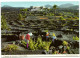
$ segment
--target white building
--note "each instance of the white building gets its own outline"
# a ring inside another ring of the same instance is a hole
[[[43,11],[43,8],[45,8],[44,6],[41,10],[40,6],[36,6],[38,7],[34,7],[30,10],[33,11]]]

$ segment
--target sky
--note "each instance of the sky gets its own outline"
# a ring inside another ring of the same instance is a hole
[[[48,5],[48,4],[53,6],[55,4],[59,6],[59,5],[69,3],[76,5],[79,5],[79,2],[77,1],[50,1],[44,2],[46,1],[42,2],[44,1],[40,2],[39,1],[37,2],[1,2],[1,7],[5,5],[11,6],[14,7],[24,7],[37,6],[41,6]]]

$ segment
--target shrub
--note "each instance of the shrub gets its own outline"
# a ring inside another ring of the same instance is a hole
[[[2,50],[5,51],[13,51],[18,50],[18,47],[16,45],[12,44],[8,45]]]
[[[67,17],[67,15],[63,15],[63,17]]]
[[[51,43],[52,42],[43,42],[42,49],[47,50],[45,51],[49,51],[49,47]]]
[[[56,16],[62,16],[62,13],[56,13]]]
[[[8,28],[8,31],[12,30]]]
[[[68,18],[72,18],[72,16],[67,16]]]
[[[20,25],[23,27],[24,27],[24,25]]]
[[[63,41],[63,45],[68,45],[68,42],[67,41]]]
[[[29,49],[31,50],[35,50],[43,48],[42,47],[42,40],[40,36],[38,36],[37,42],[34,42],[31,38],[29,44]]]
[[[54,16],[54,14],[53,13],[49,13],[49,14],[46,15],[48,16]]]
[[[38,48],[38,43],[34,42],[34,47],[36,51]]]
[[[75,38],[73,35],[73,40],[78,40],[80,39],[76,36]]]
[[[73,31],[73,29],[70,30]]]
[[[61,26],[66,26],[66,24],[64,24]]]
[[[34,45],[34,43],[32,39],[30,39],[29,46],[30,51],[31,50],[35,50]]]
[[[44,46],[44,48],[43,49],[47,51],[49,51],[49,46]]]
[[[38,36],[37,42],[38,44],[38,49],[42,49],[42,40],[41,36]]]
[[[22,40],[21,43],[24,44],[22,45],[26,47],[27,42],[26,44],[26,42]]]
[[[67,20],[71,20],[71,18],[67,18]]]
[[[35,50],[39,49],[40,50],[41,49],[45,49],[43,50],[49,51],[49,47],[51,43],[52,42],[48,42],[42,41],[42,40],[41,36],[38,36],[37,42],[33,42],[32,38],[29,43],[29,49],[31,50]]]
[[[41,36],[38,36],[37,43],[41,44],[42,43],[42,39]]]
[[[68,45],[67,47],[68,51],[70,48]]]
[[[48,32],[48,30],[45,30],[43,31]]]
[[[62,17],[59,18],[60,20],[64,20],[64,18]]]
[[[78,17],[74,17],[76,19],[80,19]]]

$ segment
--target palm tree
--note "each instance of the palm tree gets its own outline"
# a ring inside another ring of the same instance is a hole
[[[56,13],[57,5],[54,5],[53,7],[55,19],[56,19]]]
[[[25,9],[21,9],[20,11],[24,12],[24,16],[27,16],[28,9],[27,8]]]
[[[25,10],[24,8],[25,16],[29,14],[27,14],[28,10],[27,7]]]
[[[54,5],[53,7],[54,11],[54,15],[56,15],[56,13],[57,5]]]

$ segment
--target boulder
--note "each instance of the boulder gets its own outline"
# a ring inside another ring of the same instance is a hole
[[[43,50],[42,54],[47,54],[47,51],[45,50]]]
[[[51,47],[52,46],[57,47],[61,45],[62,45],[62,41],[60,40],[53,40],[55,41],[51,43],[50,46]]]
[[[49,49],[48,54],[52,54],[52,50],[50,50]]]
[[[63,46],[61,45],[57,47],[59,47],[59,49],[62,49]]]

